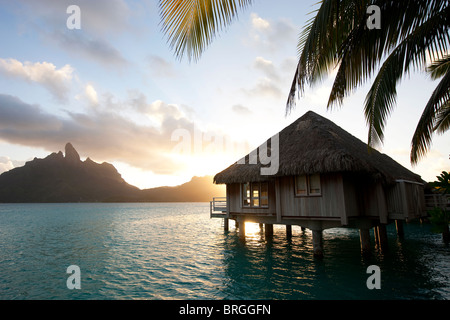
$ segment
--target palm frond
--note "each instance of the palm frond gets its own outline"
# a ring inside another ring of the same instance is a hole
[[[324,0],[319,2],[320,6],[315,12],[316,14],[314,18],[310,19],[302,31],[299,39],[298,48],[300,55],[286,105],[286,113],[290,112],[295,106],[296,99],[296,95],[300,96],[304,91],[307,84],[312,84],[318,81],[328,74],[336,66],[337,60],[336,53],[340,43],[346,36],[345,32],[340,30],[347,30],[350,24],[342,23],[343,28],[338,30],[335,27],[339,19],[338,15],[344,12],[350,12],[346,8],[347,3],[351,7],[355,1],[347,0]]]
[[[205,49],[211,42],[219,31],[230,24],[237,16],[238,10],[246,8],[253,0],[160,0],[159,6],[162,29],[165,35],[167,35],[170,46],[175,52],[175,55],[180,59],[186,54],[189,60],[198,60]]]
[[[450,7],[447,8],[429,19],[421,25],[415,28],[393,51],[387,58],[380,69],[366,98],[365,105],[365,115],[369,128],[368,145],[374,146],[382,142],[384,135],[383,133],[385,124],[395,105],[396,99],[396,88],[397,84],[402,78],[404,74],[410,72],[411,69],[418,69],[426,64],[426,54],[432,52],[434,56],[439,56],[441,50],[435,50],[439,47],[446,47],[450,40],[448,32],[449,24]],[[439,101],[433,100],[434,105],[442,103],[441,96]],[[437,94],[433,97],[437,98]]]
[[[427,67],[427,71],[430,75],[433,80],[435,80],[443,76],[447,73],[450,72],[450,54],[449,54],[443,58],[433,62],[430,66]]]
[[[447,101],[447,103],[441,107],[441,108],[438,112],[436,118],[436,124],[433,130],[441,135],[450,129],[450,101]]]
[[[338,70],[329,99],[328,105],[330,109],[335,103],[342,104],[343,99],[372,76],[387,53],[392,51],[414,31],[432,18],[448,9],[448,1],[443,0],[427,1],[405,0],[392,1],[378,0],[371,1],[329,0],[323,2],[317,13],[316,18],[305,27],[308,37],[304,35],[300,38],[301,54],[288,97],[286,109],[290,110],[294,107],[296,94],[300,97],[307,85],[313,85],[318,79],[322,79],[331,70],[338,66]],[[382,28],[378,30],[370,30],[366,28],[367,15],[366,8],[371,4],[377,5],[381,8],[382,16]],[[429,43],[428,51],[433,57],[449,45],[441,41]],[[424,61],[423,57],[412,59],[411,64],[417,69],[423,66]],[[445,30],[448,30],[448,20],[446,23]]]
[[[424,156],[431,145],[433,132],[437,130],[442,133],[448,129],[449,117],[450,89],[450,71],[443,76],[443,77],[433,92],[424,110],[414,133],[411,144],[411,150],[410,159],[412,164],[417,164],[420,159]]]

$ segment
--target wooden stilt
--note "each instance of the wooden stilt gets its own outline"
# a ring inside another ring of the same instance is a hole
[[[286,236],[288,239],[292,238],[292,226],[290,225],[286,225]]]
[[[224,230],[225,232],[229,231],[229,220],[228,218],[224,218]]]
[[[264,225],[263,223],[259,223],[260,232],[261,231],[263,231]]]
[[[246,222],[242,221],[240,222],[239,223],[239,238],[241,239],[245,239],[245,223]]]
[[[358,231],[360,232],[360,236],[361,250],[364,255],[366,255],[370,253],[371,252],[370,239],[370,233],[368,228],[362,228]]]
[[[375,243],[378,247],[379,245],[379,239],[378,230],[378,226],[374,226],[374,233]]]
[[[322,230],[312,230],[313,251],[314,257],[320,258],[323,257],[323,239]]]
[[[273,236],[273,224],[265,224],[265,233],[266,237],[270,237]]]
[[[395,220],[396,228],[398,237],[400,238],[404,238],[404,234],[403,221],[401,220]]]
[[[388,240],[387,235],[386,224],[380,224],[378,227],[378,234],[380,247],[382,251],[386,251],[388,248]]]
[[[235,221],[235,228],[236,230],[239,229],[239,223],[236,219]]]

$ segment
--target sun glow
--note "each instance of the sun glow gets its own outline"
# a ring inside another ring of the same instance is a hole
[[[260,234],[261,230],[259,223],[247,222],[245,222],[245,232],[246,236],[255,236]]]

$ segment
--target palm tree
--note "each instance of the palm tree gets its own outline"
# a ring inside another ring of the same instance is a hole
[[[425,155],[432,142],[433,132],[443,133],[450,128],[450,64],[449,45],[450,5],[448,0],[322,0],[312,19],[308,21],[301,34],[298,45],[299,59],[287,101],[286,112],[289,113],[295,106],[297,96],[301,97],[306,87],[314,85],[320,80],[329,75],[330,71],[337,68],[337,74],[328,101],[328,109],[336,105],[341,106],[346,96],[373,77],[372,85],[365,99],[364,111],[368,128],[368,144],[373,147],[383,142],[385,124],[396,103],[396,87],[405,74],[415,71],[423,71],[427,65],[427,59],[432,62],[427,70],[433,79],[441,78],[424,109],[411,142],[411,161],[414,165]],[[251,4],[252,0],[160,0],[160,7],[162,30],[168,37],[171,46],[179,58],[187,55],[190,60],[196,60],[219,32],[236,18],[239,10],[243,10]],[[381,14],[381,29],[368,30],[367,21],[370,15],[366,9],[371,5],[379,6]]]

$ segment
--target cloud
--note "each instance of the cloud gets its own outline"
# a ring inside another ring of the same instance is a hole
[[[172,64],[163,58],[159,56],[155,55],[152,55],[148,57],[149,67],[151,71],[152,75],[159,77],[174,77],[175,75],[175,71]]]
[[[15,59],[0,59],[0,73],[6,76],[21,79],[31,83],[38,83],[48,90],[55,98],[61,101],[66,99],[67,95],[70,90],[70,86],[73,76],[74,69],[68,64],[58,69],[54,64],[47,62],[37,62],[33,63],[27,61],[23,63]]]
[[[261,71],[268,77],[272,80],[279,80],[280,77],[272,61],[268,60],[265,59],[261,57],[257,57],[255,60],[254,65],[255,68]]]
[[[144,95],[139,92],[131,92],[128,98],[122,101],[116,101],[116,105],[111,109],[100,99],[98,107],[87,109],[87,113],[79,113],[66,111],[66,116],[56,116],[45,111],[38,105],[31,105],[14,96],[0,94],[0,140],[10,143],[43,148],[51,152],[60,151],[67,142],[71,142],[82,156],[88,156],[96,161],[121,162],[137,168],[151,171],[157,174],[175,174],[187,166],[186,159],[195,158],[201,159],[205,150],[192,154],[178,155],[174,150],[178,142],[171,139],[176,129],[181,129],[185,132],[192,132],[195,125],[194,121],[186,117],[181,108],[176,105],[157,100],[149,103]],[[124,113],[116,113],[115,107],[124,106]],[[209,136],[224,137],[218,133],[208,132]],[[198,130],[199,135],[203,136],[206,132]],[[189,136],[194,139],[194,133]],[[133,119],[133,114],[138,120]],[[107,100],[112,98],[107,96]]]
[[[250,89],[243,89],[245,93],[253,97],[257,96],[258,97],[277,98],[281,98],[285,95],[282,89],[275,82],[268,78],[260,78],[254,87]]]
[[[237,104],[232,106],[232,111],[240,115],[247,115],[252,114],[252,111],[248,108],[240,104]]]
[[[40,106],[28,104],[16,97],[5,95],[0,95],[0,139],[8,142],[22,145],[40,147],[53,152],[59,150],[69,141],[85,154],[94,159],[108,159],[112,161],[120,161],[139,168],[148,169],[158,173],[168,173],[176,167],[175,163],[163,154],[171,152],[170,136],[167,132],[170,128],[159,128],[136,123],[124,117],[105,110],[94,109],[88,114],[81,113],[67,112],[67,117],[58,117],[43,111]],[[161,126],[165,126],[164,121]]]
[[[97,93],[95,89],[91,84],[87,84],[85,87],[85,95],[87,98],[90,104],[90,105],[94,106],[98,105],[98,97]]]
[[[296,26],[288,19],[281,18],[275,21],[271,21],[261,18],[257,13],[251,13],[250,17],[251,27],[249,33],[249,37],[246,41],[251,45],[256,46],[260,49],[268,50],[272,52],[275,51],[284,50],[286,45],[295,49],[297,42],[297,33],[299,28]]]
[[[46,35],[47,39],[55,43],[60,47],[77,57],[81,56],[103,65],[107,67],[113,65],[117,67],[121,67],[129,64],[119,50],[112,46],[109,42],[102,38],[98,38],[92,37],[82,32],[66,30],[62,29],[57,32],[56,31]]]
[[[8,157],[3,157],[5,156],[1,157],[0,158],[0,174],[6,171],[8,171],[14,168],[14,166],[10,158]]]
[[[20,15],[22,22],[20,26],[23,31],[28,29],[39,34],[43,40],[54,44],[74,56],[88,59],[107,67],[114,66],[126,66],[127,61],[119,50],[113,45],[113,41],[126,32],[139,32],[131,24],[133,13],[128,6],[126,0],[98,0],[94,1],[88,0],[62,0],[58,1],[48,0],[18,0],[9,6],[15,15]],[[69,30],[67,26],[67,20],[71,14],[66,12],[67,8],[75,3],[80,9],[81,29]]]
[[[98,37],[104,37],[108,35],[116,35],[131,28],[129,23],[131,15],[131,12],[125,0],[61,0],[57,1],[51,0],[17,0],[20,7],[21,14],[24,15],[29,22],[40,25],[44,28],[52,30],[58,30],[62,28],[66,28],[66,22],[70,15],[66,11],[70,5],[76,5],[80,8],[81,24],[81,29],[91,35]]]
[[[14,160],[9,157],[5,156],[0,156],[0,174],[4,172],[8,171],[17,167],[23,166],[24,165],[26,161],[22,161]]]
[[[32,135],[43,133],[59,131],[62,125],[62,121],[57,117],[44,112],[38,105],[34,105],[28,104],[16,97],[9,95],[0,94],[0,129],[1,133],[0,138],[4,138],[10,136],[25,137],[29,135],[31,139],[36,138]]]
[[[259,78],[256,83],[252,88],[248,89],[244,88],[242,90],[244,93],[252,98],[257,97],[270,97],[278,99],[284,97],[286,93],[282,90],[283,84],[281,80],[282,78],[276,68],[272,61],[265,59],[261,57],[257,57],[253,64],[253,68],[262,72],[263,76]]]
[[[271,27],[270,22],[260,17],[255,13],[251,13],[250,19],[251,17],[251,22],[252,28],[253,28],[260,31],[266,31],[270,29]]]

